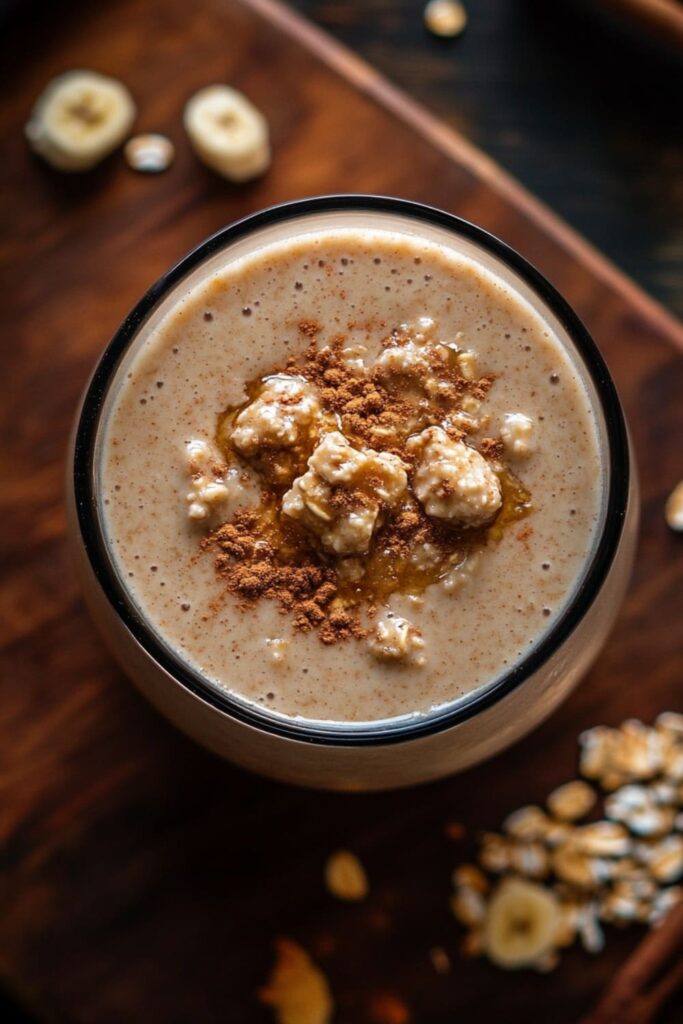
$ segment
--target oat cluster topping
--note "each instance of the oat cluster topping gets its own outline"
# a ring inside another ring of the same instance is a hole
[[[262,449],[278,450],[291,449],[302,444],[314,421],[320,413],[320,406],[314,389],[304,380],[288,374],[276,374],[265,379],[259,395],[236,416],[231,435],[231,443],[243,456],[254,457]]]
[[[657,924],[683,896],[683,824],[683,714],[661,713],[653,728],[631,719],[617,728],[597,727],[580,735],[580,772],[585,776],[557,788],[546,798],[545,807],[528,804],[507,816],[499,833],[485,833],[481,840],[477,864],[461,864],[453,874],[454,891],[451,904],[454,915],[468,929],[463,948],[468,955],[485,954],[503,968],[531,967],[545,972],[557,965],[560,949],[579,941],[588,952],[598,953],[604,946],[603,925]]]
[[[506,453],[514,459],[527,459],[535,452],[535,428],[534,421],[528,416],[522,413],[509,413],[505,415],[500,434]]]
[[[188,442],[185,449],[187,468],[192,481],[191,490],[186,494],[189,519],[202,520],[208,518],[212,510],[223,505],[228,499],[230,494],[229,487],[226,481],[227,469],[218,455],[206,441],[194,439]]]
[[[262,598],[275,599],[300,631],[316,629],[325,644],[369,635],[368,650],[381,660],[418,665],[425,661],[420,628],[393,614],[386,603],[394,592],[416,597],[437,582],[452,593],[467,580],[479,550],[507,526],[530,512],[530,496],[506,462],[529,452],[530,421],[500,424],[513,439],[485,435],[491,424],[483,406],[495,377],[478,371],[476,354],[462,345],[462,337],[444,341],[432,319],[424,318],[389,332],[377,357],[371,360],[364,345],[349,345],[341,334],[322,347],[318,342],[321,326],[301,321],[298,329],[309,341],[304,353],[247,385],[248,402],[220,414],[214,442],[218,456],[215,480],[199,474],[194,479],[195,509],[208,509],[214,493],[228,498],[225,475],[249,472],[262,491],[258,508],[239,507],[217,528],[222,498],[217,497],[213,529],[201,545],[214,553],[215,567],[225,586],[247,606]]]
[[[416,457],[413,480],[415,494],[428,515],[470,527],[482,526],[491,521],[502,505],[502,493],[499,479],[483,455],[460,440],[453,439],[441,426],[431,426],[407,441],[407,450]]]
[[[372,536],[384,513],[396,507],[407,491],[407,465],[395,454],[353,447],[339,431],[324,434],[308,460],[308,471],[296,478],[282,500],[282,513],[299,522],[315,536],[325,552],[340,555],[365,555],[369,550]]]
[[[425,658],[423,651],[425,646],[420,630],[404,618],[387,611],[377,622],[374,634],[369,641],[369,646],[371,651],[377,659],[390,662],[400,660],[420,666],[424,664]]]

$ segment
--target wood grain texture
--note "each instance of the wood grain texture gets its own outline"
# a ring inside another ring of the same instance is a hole
[[[0,266],[7,319],[2,380],[0,650],[2,665],[0,811],[0,973],[41,1020],[95,1024],[267,1022],[254,994],[267,973],[275,935],[289,934],[312,949],[329,975],[339,1002],[338,1024],[369,1022],[369,1001],[376,992],[391,991],[406,1001],[417,1024],[441,1024],[478,1015],[494,1022],[573,1021],[588,1007],[637,936],[610,932],[607,951],[595,959],[573,950],[551,976],[503,975],[486,963],[458,959],[459,930],[448,912],[449,872],[479,829],[495,827],[507,811],[573,776],[577,733],[589,725],[680,707],[683,544],[663,525],[663,498],[681,474],[683,359],[676,347],[682,335],[673,320],[485,160],[350,57],[265,1],[122,0],[117,4],[50,11],[31,29],[29,62],[24,35],[7,39],[4,65],[12,75],[12,95],[0,112],[4,153]],[[271,202],[334,190],[385,192],[429,202],[479,222],[518,248],[548,275],[584,317],[612,367],[630,418],[642,474],[644,519],[640,554],[629,599],[605,652],[585,683],[554,718],[513,750],[465,775],[414,791],[364,796],[316,794],[255,778],[211,757],[178,734],[144,704],[108,658],[81,606],[65,553],[62,484],[67,436],[79,393],[101,348],[143,289],[186,250],[223,224]],[[166,131],[178,145],[178,161],[162,178],[134,176],[117,155],[88,177],[60,178],[29,156],[20,134],[25,116],[46,77],[73,66],[91,66],[124,78],[140,103],[139,129]],[[276,161],[265,180],[242,188],[229,187],[195,162],[181,134],[179,111],[192,90],[221,78],[241,87],[269,115]],[[373,891],[366,905],[341,906],[324,893],[321,868],[327,852],[342,845],[356,849],[368,868]],[[436,976],[427,953],[438,944],[452,953],[453,974]],[[443,825],[457,818],[469,834],[458,846],[444,838]],[[665,1020],[680,1020],[680,1002]]]

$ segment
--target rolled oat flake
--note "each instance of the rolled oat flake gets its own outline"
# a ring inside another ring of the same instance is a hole
[[[467,22],[467,13],[462,3],[457,0],[431,0],[427,4],[424,11],[424,22],[429,31],[434,35],[445,38],[452,38],[461,34],[465,29]]]
[[[160,173],[168,169],[174,160],[175,150],[173,143],[166,136],[155,133],[136,135],[126,143],[124,150],[125,159],[131,169],[141,173]]]
[[[325,865],[325,881],[329,892],[339,899],[352,902],[362,900],[367,896],[369,888],[366,874],[363,865],[355,854],[347,850],[338,850],[329,857]]]

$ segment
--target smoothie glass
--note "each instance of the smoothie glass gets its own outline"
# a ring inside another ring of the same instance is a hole
[[[636,475],[621,407],[611,378],[598,349],[575,314],[553,287],[517,253],[483,230],[442,211],[398,199],[370,196],[327,196],[293,202],[262,211],[218,232],[191,252],[152,287],[131,312],[103,354],[86,389],[74,431],[68,478],[69,533],[79,575],[90,611],[116,659],[147,698],[175,724],[208,748],[242,766],[287,781],[322,788],[355,790],[391,788],[423,782],[466,768],[504,749],[544,719],[566,697],[597,656],[612,625],[627,586],[634,555],[638,514]],[[222,690],[189,666],[135,606],[113,561],[104,532],[98,490],[102,427],[127,366],[152,329],[191,287],[221,267],[263,245],[318,230],[340,227],[359,230],[381,228],[448,245],[498,276],[549,324],[583,381],[595,414],[604,487],[600,524],[582,572],[565,607],[544,636],[505,673],[485,687],[421,716],[365,723],[314,722],[278,715]]]

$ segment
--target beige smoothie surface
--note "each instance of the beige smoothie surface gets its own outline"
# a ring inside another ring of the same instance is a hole
[[[501,280],[469,258],[432,241],[384,230],[330,229],[269,245],[225,266],[185,293],[124,365],[104,419],[98,494],[106,534],[121,581],[153,630],[195,671],[238,698],[283,716],[359,723],[425,713],[491,684],[526,655],[558,618],[582,576],[598,530],[604,485],[595,418],[582,377],[548,324]]]

